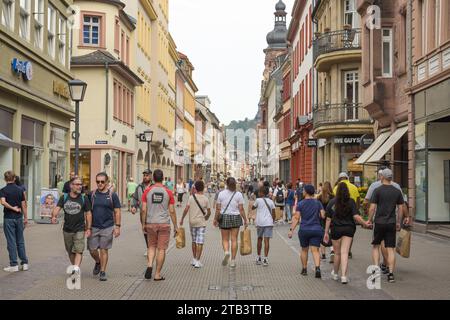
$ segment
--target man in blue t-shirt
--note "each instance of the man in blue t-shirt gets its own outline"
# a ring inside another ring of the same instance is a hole
[[[107,187],[109,179],[107,174],[103,172],[96,175],[97,189],[90,194],[90,198],[92,206],[92,235],[88,239],[88,246],[92,257],[95,261],[95,265],[93,271],[93,275],[99,275],[100,281],[107,281],[106,268],[108,260],[108,250],[112,248],[113,237],[120,237],[121,219],[121,203],[116,193],[110,191]]]
[[[9,254],[10,264],[9,266],[2,269],[6,272],[18,272],[19,268],[17,258],[17,254],[21,261],[21,267],[24,272],[29,269],[25,248],[25,242],[23,232],[28,222],[27,215],[27,206],[23,190],[15,184],[15,175],[12,171],[8,171],[3,175],[7,184],[4,188],[0,190],[0,202],[4,209],[4,215],[3,228],[7,243],[7,249]]]

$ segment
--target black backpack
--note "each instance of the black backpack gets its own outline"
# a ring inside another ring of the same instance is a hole
[[[284,194],[282,189],[280,188],[279,188],[276,195],[276,202],[279,203],[283,203],[284,201]]]

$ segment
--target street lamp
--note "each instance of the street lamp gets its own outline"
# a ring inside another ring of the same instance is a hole
[[[148,161],[148,169],[150,172],[151,154],[151,144],[153,137],[153,131],[149,130],[145,130],[147,131],[144,131],[145,141],[147,142],[148,146],[148,156],[149,154]]]
[[[86,93],[87,85],[86,83],[80,80],[71,80],[68,82],[70,94],[72,101],[74,101],[76,106],[75,115],[75,162],[74,167],[75,175],[79,175],[79,103],[83,101]]]

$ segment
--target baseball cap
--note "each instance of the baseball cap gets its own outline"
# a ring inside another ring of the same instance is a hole
[[[310,184],[304,186],[304,190],[307,194],[312,195],[316,194],[315,193],[315,189],[313,185],[308,185]]]
[[[384,178],[388,179],[392,179],[393,177],[393,173],[391,169],[386,168],[386,169],[383,170],[381,174]]]
[[[148,176],[148,174],[152,174],[152,171],[148,169],[147,169],[143,171],[143,174],[147,174]]]
[[[342,172],[340,173],[338,178],[344,178],[349,179],[349,177],[347,173],[346,172]]]

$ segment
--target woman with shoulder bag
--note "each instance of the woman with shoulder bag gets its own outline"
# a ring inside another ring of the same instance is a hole
[[[231,177],[226,180],[227,188],[219,193],[216,205],[216,212],[214,220],[214,226],[218,226],[221,230],[223,250],[224,250],[224,257],[222,263],[223,267],[227,265],[231,255],[230,267],[235,269],[236,265],[235,259],[237,254],[238,244],[238,237],[240,228],[244,222],[245,228],[247,228],[248,224],[243,205],[244,205],[244,199],[242,193],[236,191],[236,179]],[[231,241],[231,254],[230,251],[230,239]]]

